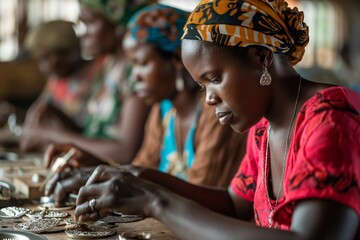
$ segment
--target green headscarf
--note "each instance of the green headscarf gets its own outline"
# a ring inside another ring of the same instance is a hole
[[[110,22],[117,26],[125,26],[132,15],[138,10],[155,1],[147,0],[80,0],[81,4],[94,10],[101,11]]]

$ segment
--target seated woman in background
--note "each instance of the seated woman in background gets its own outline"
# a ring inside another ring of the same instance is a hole
[[[246,134],[237,134],[228,126],[223,126],[219,124],[211,108],[205,105],[201,97],[200,89],[185,69],[180,56],[181,37],[183,33],[183,28],[189,14],[178,9],[162,5],[152,5],[141,10],[130,21],[128,31],[124,40],[124,49],[128,58],[132,62],[133,72],[134,88],[138,96],[148,105],[154,105],[147,123],[144,143],[132,164],[140,167],[132,169],[141,175],[146,174],[156,178],[163,175],[157,171],[146,170],[141,167],[157,169],[161,172],[167,173],[194,184],[219,187],[225,187],[230,183],[231,177],[237,169],[245,151]],[[80,184],[74,184],[74,179],[65,179],[58,184],[55,192],[71,191]],[[65,146],[57,146],[44,159],[50,159]],[[49,195],[53,190],[54,184],[60,180],[58,175],[47,187]],[[77,166],[85,165],[76,156],[68,163]],[[77,154],[85,155],[84,160],[93,159],[79,149]],[[66,151],[71,147],[67,146]]]
[[[71,118],[71,121],[63,127],[68,127],[69,123],[74,123],[75,129],[82,129],[84,126],[84,119],[86,115],[86,105],[94,87],[95,74],[99,71],[100,63],[84,60],[81,55],[80,40],[73,29],[74,23],[60,20],[56,20],[40,24],[29,32],[25,40],[25,47],[37,61],[39,68],[44,76],[48,77],[47,82],[43,91],[37,101],[27,113],[27,124],[31,121],[46,121],[46,114],[57,113],[61,118],[65,113],[64,120]],[[40,112],[38,108],[49,108]],[[35,116],[41,112],[42,116]]]
[[[100,167],[94,171],[84,187],[80,189],[75,212],[76,220],[82,222],[98,219],[113,211],[119,211],[128,214],[141,214],[155,218],[163,223],[180,239],[261,239],[292,240],[332,239],[353,240],[359,227],[360,207],[360,151],[360,95],[348,88],[313,82],[302,78],[292,67],[302,59],[308,40],[308,28],[303,21],[303,13],[291,8],[283,0],[225,0],[215,1],[203,0],[188,19],[182,45],[182,57],[184,64],[194,78],[206,91],[206,103],[214,107],[220,122],[228,124],[237,132],[249,131],[247,152],[228,190],[208,189],[175,180],[169,175],[163,177],[159,183],[168,189],[133,176],[122,169]]]
[[[131,71],[122,48],[122,41],[126,25],[131,13],[146,5],[147,1],[121,1],[81,0],[81,20],[86,26],[86,32],[82,38],[81,46],[86,54],[94,58],[97,66],[97,73],[87,73],[93,75],[91,94],[86,103],[86,109],[82,131],[68,131],[56,128],[30,117],[29,123],[24,130],[22,136],[23,149],[27,150],[53,142],[54,143],[74,144],[85,149],[95,155],[103,156],[110,159],[114,159],[119,163],[130,163],[141,146],[144,132],[144,126],[150,109],[142,103],[139,98],[129,91],[127,81]],[[44,108],[39,107],[36,116],[44,116]]]

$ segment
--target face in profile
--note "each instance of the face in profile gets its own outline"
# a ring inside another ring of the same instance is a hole
[[[55,75],[59,77],[65,77],[69,76],[78,65],[80,61],[80,49],[65,49],[59,48],[57,49],[47,50],[40,52],[42,53],[37,53],[35,57],[38,63],[39,68],[42,73],[47,76],[51,75]]]
[[[175,83],[176,75],[176,69],[170,53],[166,56],[152,44],[139,44],[132,38],[127,35],[123,42],[123,48],[132,65],[132,78],[135,82],[135,89],[137,96],[141,98],[146,104],[151,105],[165,99],[171,99],[176,93]]]
[[[215,108],[215,113],[218,118],[220,123],[224,125],[229,124],[236,132],[244,132],[259,121],[265,115],[268,105],[267,90],[259,84],[259,80],[262,73],[262,68],[251,50],[243,56],[236,57],[233,49],[226,47],[218,47],[201,41],[184,39],[182,43],[182,58],[185,66],[194,79],[206,92],[206,102]]]
[[[86,33],[82,37],[82,47],[85,53],[91,56],[95,57],[104,54],[113,52],[117,45],[116,40],[116,35],[115,31],[116,27],[108,21],[106,19],[101,12],[95,11],[82,5],[81,10],[80,20],[85,24],[86,28]]]

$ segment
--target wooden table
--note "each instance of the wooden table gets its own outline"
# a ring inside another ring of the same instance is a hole
[[[151,239],[171,240],[176,239],[171,233],[170,231],[165,228],[166,227],[156,220],[151,218],[148,218],[143,220],[129,223],[118,223],[119,227],[113,228],[117,234],[107,238],[101,238],[104,239],[110,239],[114,240],[119,238],[116,237],[123,232],[138,233],[145,232],[151,234]],[[39,165],[39,159],[34,158],[30,157],[31,162],[23,160],[16,162],[0,161],[0,167],[1,171],[0,178],[4,178],[11,181],[19,175],[24,176],[29,176],[34,173],[45,170]],[[72,239],[67,237],[64,231],[54,233],[40,234],[51,240]],[[2,219],[0,219],[0,229],[12,229],[16,222]],[[36,209],[36,204],[26,204],[24,207],[31,209]],[[72,211],[68,212],[72,215]],[[18,222],[22,220],[20,218]]]
[[[151,234],[153,240],[159,239],[164,240],[172,240],[176,239],[169,230],[166,229],[161,223],[156,220],[152,218],[146,218],[146,219],[139,221],[128,223],[119,223],[118,227],[113,228],[116,232],[116,234],[110,237],[100,239],[113,240],[117,240],[118,238],[117,236],[122,233],[138,233],[145,232]],[[72,239],[67,237],[64,231],[59,232],[43,234],[40,235],[44,236],[49,240],[55,240]],[[13,225],[16,223],[12,223],[8,220],[4,220],[6,221],[0,220],[0,229],[6,230],[7,229],[13,229]]]

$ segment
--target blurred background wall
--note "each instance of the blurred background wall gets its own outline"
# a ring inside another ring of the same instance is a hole
[[[305,20],[310,29],[310,43],[306,49],[306,53],[302,62],[296,67],[298,71],[306,77],[310,78],[315,81],[338,83],[349,86],[360,91],[360,27],[358,26],[360,22],[360,0],[288,0],[290,6],[296,6],[305,12]],[[22,44],[25,36],[28,30],[42,22],[50,20],[59,19],[69,20],[77,23],[76,28],[77,33],[81,35],[85,30],[82,24],[78,22],[79,7],[78,0],[0,0],[0,81],[7,79],[5,75],[10,74],[9,63],[13,63],[22,59]],[[199,1],[197,0],[162,0],[161,2],[191,11]],[[41,88],[41,82],[38,87]]]

